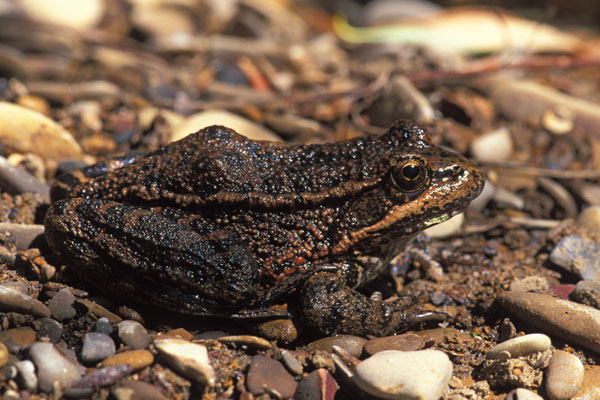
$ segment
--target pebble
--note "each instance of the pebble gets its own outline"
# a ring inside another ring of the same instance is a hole
[[[121,341],[125,344],[129,346],[134,350],[147,348],[151,341],[151,337],[143,326],[138,322],[130,320],[125,320],[117,324],[118,331],[118,335]]]
[[[382,351],[388,350],[409,351],[414,351],[421,350],[425,344],[425,340],[420,336],[410,333],[405,333],[407,334],[372,339],[366,342],[364,346],[364,352],[370,356]]]
[[[545,375],[546,379],[546,386],[545,384],[546,393],[551,400],[568,400],[575,396],[582,386],[584,375],[584,367],[581,361],[574,355],[562,350],[555,350]]]
[[[502,127],[485,133],[475,138],[471,143],[471,152],[475,159],[486,162],[497,161],[503,161],[509,159],[513,152],[513,141],[509,131],[506,127]]]
[[[166,336],[178,338],[190,341],[194,338],[194,335],[185,329],[183,328],[178,328],[170,330],[164,334]]]
[[[578,231],[581,231],[585,232],[585,236],[592,239],[599,240],[600,238],[600,206],[596,205],[585,208],[578,216],[576,220],[576,224],[578,228]],[[598,184],[593,184],[595,191],[598,192]],[[600,198],[600,197],[597,196],[594,200],[597,205]]]
[[[12,143],[11,148],[20,153],[34,153],[46,160],[50,159],[59,161],[65,158],[81,158],[82,150],[78,143],[66,129],[56,122],[40,113],[9,102],[0,102],[0,136],[0,144]]]
[[[367,340],[361,337],[352,335],[338,335],[336,336],[328,337],[317,340],[308,344],[306,348],[310,351],[319,350],[323,350],[331,353],[334,345],[341,347],[354,357],[358,357],[362,354],[363,348]]]
[[[24,224],[18,223],[0,222],[0,231],[4,232],[8,232],[14,237],[17,250],[23,251],[31,247],[35,247],[39,239],[43,238],[44,230],[44,226],[40,224]]]
[[[76,302],[81,305],[85,306],[90,314],[94,315],[100,318],[104,317],[108,319],[111,324],[117,324],[121,322],[122,318],[115,314],[109,311],[105,308],[95,302],[88,299],[77,299]]]
[[[508,393],[506,400],[543,400],[543,398],[537,394],[527,389],[521,388],[517,388],[519,389],[515,389]]]
[[[38,384],[38,380],[35,371],[35,367],[32,361],[28,360],[22,360],[24,361],[19,361],[14,364],[17,369],[19,375],[20,383],[23,387],[25,389],[31,393],[37,392]]]
[[[263,350],[267,350],[272,348],[272,344],[265,339],[260,337],[249,335],[232,335],[228,336],[223,336],[216,339],[220,342],[227,344],[233,344],[241,346],[245,346],[252,349]]]
[[[166,398],[158,388],[148,383],[141,381],[128,381],[130,380],[121,382],[115,387],[111,391],[114,397],[118,400],[166,400]]]
[[[504,292],[498,298],[499,305],[512,315],[519,318],[540,329],[564,340],[569,343],[574,343],[600,354],[600,310],[573,302],[556,298],[550,295],[525,292]]]
[[[30,314],[36,317],[50,317],[50,311],[46,305],[30,296],[21,293],[16,290],[4,286],[0,286],[0,311],[5,312],[15,312],[25,314]]]
[[[549,285],[547,280],[545,277],[537,276],[528,276],[521,279],[516,279],[511,282],[509,290],[512,291],[533,291],[537,292],[544,291],[548,288]]]
[[[75,298],[71,291],[66,288],[62,289],[52,297],[48,303],[48,307],[51,312],[53,317],[58,321],[63,321],[71,319],[76,315],[76,310],[72,306],[75,300]]]
[[[107,7],[106,3],[100,0],[87,0],[83,2],[72,2],[68,0],[19,0],[19,4],[23,7],[29,17],[36,20],[53,25],[57,25],[78,30],[83,30],[92,28],[100,22],[104,14]],[[56,10],[62,10],[58,14]]]
[[[580,390],[572,400],[593,400],[600,399],[600,366],[596,365],[584,365],[584,379]]]
[[[50,190],[49,185],[42,182],[34,176],[22,168],[12,165],[9,160],[3,157],[0,157],[0,186],[3,190],[12,195],[16,195],[30,192],[39,193],[45,196],[49,196]],[[14,229],[18,229],[15,225]],[[23,229],[27,229],[24,226]]]
[[[220,125],[225,126],[252,140],[265,140],[269,141],[282,142],[282,139],[273,132],[263,126],[241,116],[227,111],[219,110],[205,110],[190,116],[174,130],[171,137],[171,141],[176,141],[181,139],[194,132],[211,125]]]
[[[551,340],[547,335],[541,334],[530,334],[510,339],[496,345],[489,350],[486,355],[486,359],[500,359],[515,358],[528,355],[534,353],[549,350],[552,344]]]
[[[337,391],[339,390],[339,386],[329,371],[325,369],[321,368],[311,372],[308,376],[301,380],[298,384],[294,398],[296,399],[309,400],[333,400]]]
[[[106,317],[102,317],[97,320],[94,328],[95,332],[104,333],[102,334],[108,335],[112,334],[113,330],[113,327],[111,323]]]
[[[269,357],[261,355],[255,355],[252,359],[246,378],[246,386],[251,393],[256,396],[265,393],[265,387],[272,391],[278,392],[281,398],[289,398],[293,396],[296,390],[298,383],[294,380],[293,376],[288,373],[281,363]]]
[[[412,332],[412,333],[421,337],[427,342],[432,341],[438,344],[448,340],[453,341],[461,341],[459,342],[468,341],[468,342],[473,341],[473,337],[466,332],[462,332],[454,328],[435,328],[437,329],[432,329]]]
[[[7,346],[9,350],[13,353],[17,353],[23,349],[28,347],[35,343],[36,337],[35,331],[28,327],[22,327],[18,328],[15,328],[0,332],[0,341]]]
[[[354,382],[364,391],[372,395],[388,399],[405,399],[438,400],[447,388],[452,375],[453,366],[447,355],[441,351],[433,350],[410,351],[406,352],[390,350],[378,353],[359,363],[355,369]]]
[[[300,362],[291,352],[286,350],[282,350],[281,353],[282,362],[291,373],[298,376],[304,372],[304,368]]]
[[[260,335],[269,340],[275,341],[281,344],[289,344],[298,338],[298,330],[291,319],[275,319],[259,324],[258,327],[258,331]]]
[[[182,339],[174,338],[167,338],[163,339],[156,339],[153,343],[161,356],[173,370],[206,386],[214,386],[216,382],[216,375],[209,359],[207,350],[204,345],[193,343]]]
[[[570,299],[576,302],[590,306],[600,310],[600,282],[583,280],[578,282],[573,290],[570,295]]]
[[[132,370],[131,366],[126,364],[117,365],[100,368],[93,371],[85,375],[80,379],[72,384],[71,389],[79,389],[94,388],[94,387],[111,385],[130,374]]]
[[[16,367],[12,364],[8,364],[0,368],[0,381],[6,381],[11,379],[15,379],[17,377],[18,371]]]
[[[9,360],[9,352],[7,346],[2,343],[0,343],[0,367],[1,367],[7,364]]]
[[[600,281],[600,244],[593,240],[574,235],[564,236],[554,249],[550,252],[550,261],[560,267],[579,276],[582,280]]]
[[[116,352],[115,344],[112,338],[105,334],[97,332],[88,332],[85,336],[81,352],[81,357],[84,362],[89,363],[95,363],[101,361],[110,356],[114,355]]]
[[[57,382],[61,388],[68,387],[82,376],[85,370],[82,366],[74,364],[63,356],[52,344],[39,342],[32,345],[29,351],[29,354],[37,368],[38,381],[40,390],[47,393],[52,393],[54,383]]]
[[[130,350],[132,351],[127,351],[116,354],[107,358],[102,361],[101,365],[105,367],[116,365],[128,364],[132,367],[133,371],[138,371],[148,366],[152,365],[154,361],[154,357],[150,351],[146,350]]]
[[[62,336],[63,328],[62,324],[51,318],[47,317],[33,321],[33,325],[37,332],[39,337],[47,337],[51,343],[56,344],[61,337]]]

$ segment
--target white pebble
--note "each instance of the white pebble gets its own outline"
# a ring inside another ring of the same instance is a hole
[[[546,392],[550,400],[567,400],[572,398],[578,392],[582,385],[584,376],[584,367],[582,363],[576,356],[564,351],[556,350],[554,353],[546,372]]]
[[[155,339],[154,345],[166,362],[176,371],[189,378],[208,386],[214,386],[216,382],[216,375],[208,357],[207,350],[205,346],[180,339],[169,338],[167,339]]]
[[[455,216],[442,223],[432,226],[423,232],[433,238],[443,238],[451,236],[459,232],[463,223],[464,219],[464,213],[460,213]]]
[[[504,126],[497,129],[483,134],[476,138],[471,144],[471,152],[477,160],[489,162],[494,161],[501,161],[509,159],[513,152],[513,141],[509,131]]]
[[[543,334],[528,334],[530,335],[521,336],[508,340],[497,345],[490,349],[486,355],[486,358],[491,359],[497,359],[504,358],[505,352],[509,352],[512,358],[529,355],[530,354],[547,350],[551,347],[551,341],[549,337]]]
[[[357,365],[353,379],[362,390],[372,395],[386,399],[406,399],[437,400],[441,397],[448,386],[452,373],[453,365],[445,353],[435,350],[409,351],[405,352],[393,350],[380,352],[363,361]]]
[[[31,393],[35,393],[37,390],[38,382],[33,362],[26,360],[15,362],[15,367],[17,368],[20,378],[22,384],[25,389]]]
[[[506,400],[543,400],[543,398],[537,394],[529,390],[521,388],[520,388],[512,390],[508,395],[507,394]]]

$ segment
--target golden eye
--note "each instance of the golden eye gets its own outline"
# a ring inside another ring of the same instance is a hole
[[[395,166],[391,172],[391,179],[393,184],[400,190],[408,192],[414,192],[420,190],[426,185],[428,178],[428,170],[426,166],[422,161],[415,159],[410,159]]]

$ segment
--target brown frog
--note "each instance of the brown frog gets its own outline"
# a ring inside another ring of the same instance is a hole
[[[108,293],[188,314],[239,317],[262,317],[277,314],[267,308],[277,298],[295,288],[305,323],[326,333],[387,334],[404,329],[424,315],[406,313],[404,304],[373,300],[355,291],[385,270],[414,234],[463,210],[482,190],[483,178],[478,168],[463,156],[434,146],[423,129],[411,122],[397,122],[384,135],[362,137],[331,144],[297,145],[252,141],[223,126],[211,126],[149,154],[125,157],[98,164],[61,176],[53,188],[53,202],[45,218],[46,235],[51,248],[86,281]]]

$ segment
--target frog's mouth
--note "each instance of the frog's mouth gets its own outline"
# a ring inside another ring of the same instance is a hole
[[[435,225],[442,223],[448,220],[454,216],[458,214],[458,212],[455,213],[452,213],[452,216],[447,213],[446,213],[440,216],[432,218],[432,219],[425,221],[422,225],[424,230],[425,229]]]

